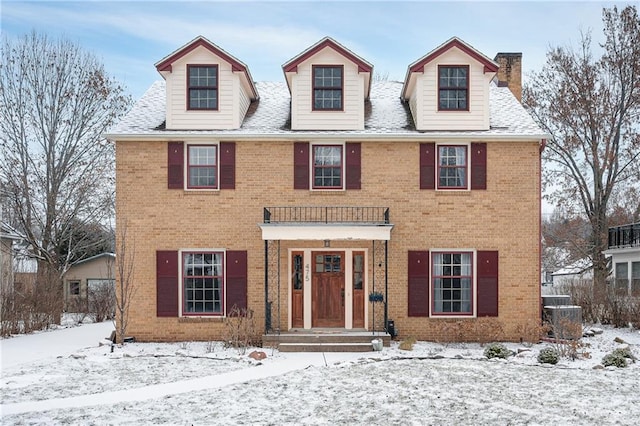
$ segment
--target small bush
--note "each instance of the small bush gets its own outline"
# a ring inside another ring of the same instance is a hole
[[[499,358],[506,359],[514,353],[507,348],[501,343],[492,343],[487,345],[484,351],[484,356],[489,359],[494,358]]]
[[[619,355],[625,358],[630,359],[633,361],[637,360],[636,359],[634,355],[633,355],[629,347],[625,347],[623,348],[619,348],[614,350],[613,354]]]
[[[239,309],[234,305],[224,320],[223,338],[225,347],[231,347],[237,349],[243,356],[249,347],[257,343],[257,338],[258,334],[253,311],[245,308]]]
[[[627,362],[623,352],[617,350],[612,353],[605,355],[602,360],[602,365],[606,367],[610,366],[614,366],[619,368],[623,368],[627,366]]]
[[[540,352],[537,358],[538,362],[543,363],[554,364],[554,365],[558,363],[560,355],[556,349],[552,348],[543,348]]]
[[[409,351],[413,350],[413,347],[416,342],[416,341],[415,337],[410,336],[405,339],[399,344],[399,349]]]

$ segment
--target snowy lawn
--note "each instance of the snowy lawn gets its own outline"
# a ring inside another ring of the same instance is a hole
[[[585,357],[575,360],[562,359],[557,365],[539,364],[536,356],[548,343],[529,346],[506,344],[511,350],[525,350],[505,360],[487,360],[480,345],[417,342],[412,351],[401,351],[396,343],[380,352],[358,353],[286,353],[264,348],[267,359],[256,361],[234,350],[226,349],[219,343],[186,342],[173,344],[135,343],[121,347],[99,346],[99,342],[109,334],[112,324],[102,323],[1,340],[2,376],[0,383],[1,423],[5,425],[40,424],[131,424],[201,425],[206,424],[399,424],[527,424],[636,425],[640,416],[640,360],[624,368],[597,369],[604,355],[618,347],[617,337],[627,343],[635,356],[640,358],[640,335],[639,331],[604,328],[604,334],[582,339]]]

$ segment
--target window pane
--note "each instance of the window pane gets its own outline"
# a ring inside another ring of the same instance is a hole
[[[438,153],[438,174],[439,178],[438,183],[439,188],[466,188],[467,184],[466,173],[466,146],[440,146]]]
[[[342,67],[313,67],[313,109],[318,110],[342,110],[342,71]]]
[[[216,313],[221,313],[222,281],[222,264],[222,253],[186,253],[183,255],[184,271],[183,284],[184,306],[185,312],[190,313],[203,313],[207,314]],[[220,272],[217,276],[213,274]]]
[[[316,188],[342,188],[342,146],[314,146],[313,151],[313,161],[314,165],[313,172],[313,186]]]
[[[432,291],[434,300],[434,313],[471,313],[472,293],[472,276],[471,253],[433,253],[433,287]]]
[[[217,185],[217,146],[188,146],[188,160],[189,164],[188,175],[188,187],[211,187],[215,188]]]

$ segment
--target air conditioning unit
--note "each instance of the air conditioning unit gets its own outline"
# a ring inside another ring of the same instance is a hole
[[[541,295],[542,301],[542,306],[546,306],[571,305],[571,297],[568,295]]]
[[[544,322],[550,325],[551,329],[548,335],[562,339],[578,339],[582,337],[582,310],[581,306],[570,305],[543,306],[543,318]]]

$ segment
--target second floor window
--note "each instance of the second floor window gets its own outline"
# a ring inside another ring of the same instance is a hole
[[[217,145],[188,145],[188,188],[201,189],[217,189]]]
[[[342,158],[343,150],[341,145],[332,146],[322,145],[313,146],[313,189],[342,189],[342,173],[343,163]]]
[[[188,70],[188,109],[193,110],[218,110],[218,69],[217,65],[199,66],[189,65]]]
[[[438,146],[438,189],[467,189],[467,146]]]
[[[438,109],[442,111],[468,111],[468,82],[469,66],[438,66]]]
[[[343,66],[313,66],[313,110],[343,110]]]

